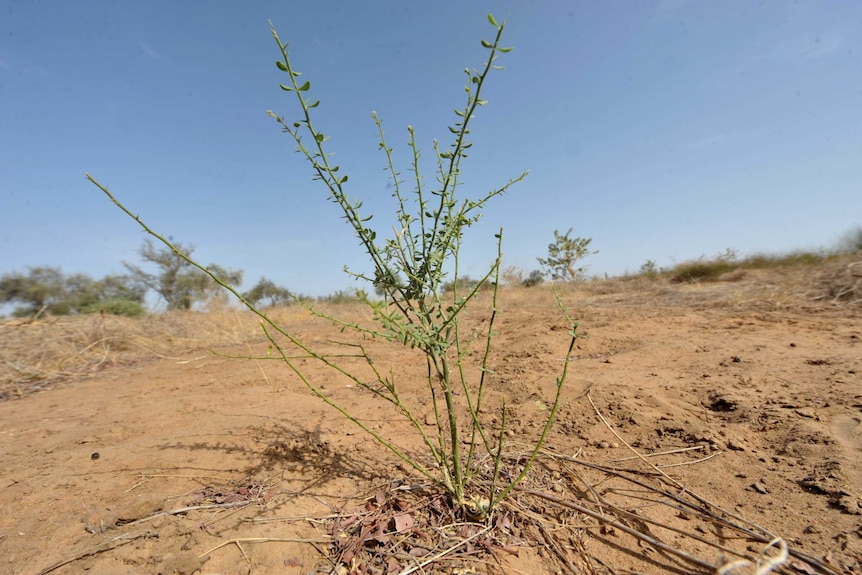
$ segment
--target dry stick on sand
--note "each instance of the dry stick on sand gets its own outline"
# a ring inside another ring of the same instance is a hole
[[[236,544],[246,561],[250,561],[241,545],[243,543],[260,543],[273,542],[296,543],[307,543],[311,544],[322,543],[327,543],[331,542],[331,538],[278,538],[261,537],[257,538],[237,538],[226,541],[218,545],[199,555],[199,559],[227,545]]]
[[[235,502],[216,504],[212,504],[193,506],[183,507],[165,511],[158,512],[149,516],[128,523],[125,525],[133,525],[145,522],[159,517],[183,514],[192,511],[219,508],[223,509],[237,507],[243,507],[255,502],[255,500],[244,500]]]
[[[133,535],[129,534],[121,535],[101,544],[85,550],[73,556],[56,563],[38,572],[38,575],[45,575],[59,568],[86,557],[114,549],[137,539],[144,537],[158,537],[158,533],[150,531],[147,531]]]
[[[647,460],[645,456],[638,451],[622,438],[619,434],[606,420],[598,409],[593,401],[590,393],[588,392],[587,397],[596,414],[607,428],[631,451],[642,461],[649,467],[658,473],[673,485],[683,492],[688,492],[701,503],[719,511],[755,529],[760,531],[768,536],[767,541],[780,538],[766,529],[736,514],[727,511],[710,501],[687,490],[684,486]]]
[[[596,414],[610,431],[643,462],[683,492],[688,494],[704,507],[700,507],[679,497],[648,485],[635,479],[598,465],[570,458],[565,459],[616,475],[647,489],[665,496],[710,518],[718,524],[735,530],[757,541],[766,545],[756,563],[746,556],[743,560],[718,566],[719,572],[730,573],[739,566],[752,565],[757,569],[756,575],[764,575],[771,572],[785,563],[791,555],[827,573],[837,575],[837,573],[814,558],[800,552],[789,549],[783,539],[773,534],[764,528],[736,514],[729,512],[708,500],[688,490],[682,485],[647,460],[645,456],[628,444],[609,424],[595,405],[589,392],[586,393],[587,397]],[[780,551],[777,557],[767,558],[765,564],[761,565],[761,561],[769,548],[776,548]],[[633,530],[623,529],[625,531],[643,540],[649,540],[650,538]],[[719,545],[706,541],[701,541],[720,549],[724,549]],[[732,523],[727,517],[739,521],[742,525]],[[676,554],[682,553],[675,549],[669,552]],[[690,537],[698,539],[698,537],[685,533]],[[667,526],[661,525],[671,530],[678,531]],[[737,551],[733,553],[742,556]]]
[[[437,554],[430,558],[425,560],[418,564],[410,567],[400,572],[399,575],[409,575],[421,569],[424,573],[424,567],[434,562],[451,553],[456,549],[464,545],[470,541],[488,532],[492,527],[488,526],[470,537],[465,539]]]
[[[593,463],[569,457],[544,450],[545,455],[554,457],[588,467],[607,474],[616,476],[624,480],[632,483],[644,489],[661,495],[678,504],[677,510],[681,512],[688,510],[700,514],[703,518],[714,522],[719,525],[736,531],[757,542],[774,546],[775,539],[771,540],[762,535],[746,527],[734,523],[705,507],[696,505],[678,495],[658,489],[632,477],[626,475],[617,470],[609,468]],[[828,575],[839,575],[835,571],[813,557],[796,550],[788,549],[790,555],[815,567]],[[720,545],[710,542],[706,542],[719,550],[723,549]],[[614,506],[603,503],[606,507],[619,511]],[[698,496],[687,490],[692,497],[699,500]],[[723,509],[715,507],[719,512],[726,513]],[[644,521],[643,517],[637,518]]]

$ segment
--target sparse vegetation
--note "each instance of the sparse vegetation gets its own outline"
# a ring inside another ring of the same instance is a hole
[[[711,259],[701,258],[691,262],[685,262],[677,265],[667,272],[670,282],[719,281],[726,278],[729,273],[739,271],[799,266],[814,266],[830,258],[829,254],[800,251],[777,255],[769,254],[753,254],[740,259],[734,253],[729,251]],[[730,253],[734,254],[731,258]]]
[[[180,254],[191,255],[196,247],[192,245],[185,246],[179,243],[172,244],[173,247],[157,249],[151,240],[146,240],[140,251],[140,255],[143,260],[155,266],[156,272],[148,272],[138,266],[124,262],[124,266],[128,269],[134,282],[157,293],[166,304],[169,310],[190,310],[195,303],[206,301],[218,292],[219,286],[211,280],[210,276],[218,277],[223,285],[236,286],[242,283],[243,271],[226,269],[216,264],[211,264],[202,270],[192,265]]]
[[[849,230],[842,235],[837,243],[836,249],[838,253],[856,253],[862,251],[862,226],[858,226]]]
[[[361,290],[356,294],[368,307],[378,327],[369,327],[331,315],[306,303],[305,307],[315,315],[338,324],[358,338],[381,338],[421,351],[427,365],[429,398],[434,416],[430,422],[422,422],[414,407],[398,393],[395,372],[381,372],[367,348],[354,340],[341,342],[366,362],[374,377],[347,369],[338,363],[343,354],[333,356],[296,337],[289,326],[277,324],[234,288],[239,277],[214,266],[205,267],[190,257],[190,251],[153,231],[88,174],[88,178],[122,210],[168,248],[156,251],[149,241],[140,255],[160,268],[159,274],[149,274],[127,265],[134,275],[164,298],[171,309],[188,309],[208,284],[200,278],[200,270],[230,292],[263,320],[264,331],[279,355],[312,393],[347,418],[420,474],[446,489],[459,515],[484,521],[526,474],[543,445],[558,408],[578,327],[562,310],[569,323],[569,347],[551,397],[546,400],[546,420],[530,454],[515,460],[516,470],[504,470],[504,441],[507,417],[505,401],[494,410],[500,415],[495,426],[484,417],[490,410],[484,393],[488,375],[500,272],[502,229],[497,235],[497,255],[485,275],[473,281],[460,274],[459,259],[465,229],[478,221],[486,204],[526,176],[526,172],[475,201],[457,197],[462,160],[467,156],[469,125],[480,107],[487,103],[480,94],[499,54],[510,51],[499,44],[505,26],[488,17],[496,32],[493,41],[481,41],[490,54],[481,70],[467,69],[466,106],[455,110],[456,120],[449,128],[454,140],[444,149],[434,140],[437,171],[436,186],[426,187],[420,174],[420,153],[412,126],[408,128],[415,187],[409,202],[378,116],[373,113],[397,205],[395,236],[384,240],[369,224],[373,216],[362,212],[362,202],[348,196],[344,189],[349,177],[331,162],[324,133],[313,124],[311,113],[321,102],[308,96],[312,84],[293,68],[286,47],[272,28],[281,56],[276,66],[288,76],[281,89],[295,95],[300,109],[299,119],[291,122],[272,112],[268,112],[294,140],[298,150],[310,163],[315,179],[321,181],[360,241],[373,269],[370,274],[346,272],[383,293],[383,302],[371,302]],[[303,368],[286,349],[288,345],[299,349],[303,356],[320,362],[393,407],[393,414],[409,421],[426,446],[433,464],[407,453],[335,401],[318,385],[308,379]],[[461,316],[485,286],[490,286],[492,304],[482,345],[471,357],[471,345],[475,338],[461,333]],[[558,237],[569,272],[574,274],[570,250],[580,259],[590,240],[569,240],[568,235]],[[489,456],[489,466],[478,463]]]
[[[543,269],[544,275],[556,281],[568,281],[573,282],[582,279],[588,266],[578,266],[578,262],[589,255],[599,253],[588,250],[593,238],[570,237],[574,228],[570,228],[565,234],[560,234],[558,230],[554,230],[554,243],[548,245],[548,258],[537,258]]]
[[[639,269],[639,274],[653,280],[658,278],[660,271],[655,261],[653,260],[648,260],[642,264]]]
[[[540,270],[532,270],[527,277],[522,282],[523,287],[533,287],[538,285],[544,282],[544,276]]]
[[[32,317],[45,314],[52,315],[65,315],[101,312],[119,315],[138,315],[143,312],[143,302],[145,291],[127,276],[108,275],[98,281],[85,274],[66,275],[59,267],[40,266],[30,268],[26,274],[16,272],[0,275],[0,303],[17,304],[12,313],[16,317]]]
[[[290,305],[293,301],[295,296],[286,288],[278,285],[264,277],[259,280],[257,284],[249,290],[244,293],[243,297],[253,305],[260,308],[265,308],[283,305]]]

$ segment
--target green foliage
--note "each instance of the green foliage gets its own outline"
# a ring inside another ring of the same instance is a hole
[[[264,277],[259,280],[257,284],[242,295],[247,300],[254,306],[263,308],[284,305],[290,305],[293,301],[294,297],[292,293],[287,289],[278,285]]]
[[[169,310],[190,310],[195,303],[206,301],[216,295],[219,290],[218,284],[211,282],[210,275],[221,278],[223,282],[231,286],[238,286],[242,281],[243,272],[239,270],[230,270],[215,264],[211,264],[205,268],[205,273],[190,263],[182,254],[188,256],[194,252],[194,245],[185,246],[179,243],[173,244],[172,248],[157,249],[150,240],[146,240],[139,253],[142,259],[156,267],[156,272],[148,272],[137,266],[124,262],[124,266],[129,270],[132,280],[139,285],[156,292],[165,302]]]
[[[544,274],[556,281],[579,281],[588,267],[584,266],[576,267],[578,262],[587,256],[598,253],[597,251],[590,252],[589,248],[592,238],[569,237],[574,229],[570,228],[566,234],[561,235],[558,230],[554,231],[555,242],[548,245],[548,258],[537,258],[543,269]]]
[[[83,309],[81,313],[100,313],[130,317],[138,317],[145,314],[146,310],[142,303],[138,301],[121,299],[109,300],[101,301],[90,304]]]
[[[396,221],[394,237],[385,238],[370,225],[373,216],[362,211],[362,201],[349,197],[344,187],[349,177],[330,161],[332,155],[323,147],[328,138],[313,123],[309,111],[320,103],[305,94],[312,88],[309,80],[299,83],[301,74],[293,68],[285,46],[272,29],[282,57],[276,67],[289,76],[282,89],[295,94],[301,110],[298,121],[288,121],[273,112],[268,112],[296,142],[298,152],[308,160],[316,178],[328,189],[329,199],[340,207],[344,218],[353,229],[371,264],[371,273],[346,272],[371,285],[384,297],[383,303],[366,301],[379,327],[372,328],[346,323],[317,312],[361,335],[384,338],[419,350],[425,355],[430,396],[435,416],[435,429],[430,434],[398,394],[393,374],[377,373],[377,381],[372,383],[348,373],[358,384],[394,406],[412,424],[423,439],[435,463],[433,469],[408,456],[306,382],[323,399],[422,474],[441,483],[459,506],[467,508],[476,501],[466,493],[474,469],[477,443],[495,458],[495,471],[488,489],[488,505],[481,508],[482,516],[495,506],[523,477],[544,440],[555,415],[566,372],[565,367],[540,440],[518,476],[503,485],[498,484],[503,428],[491,430],[479,423],[490,353],[496,307],[492,307],[478,381],[470,380],[464,363],[470,343],[460,336],[461,314],[484,286],[492,286],[495,302],[500,271],[502,229],[498,235],[498,255],[484,276],[475,280],[459,275],[460,249],[465,229],[477,222],[486,204],[525,177],[525,173],[475,200],[458,198],[462,159],[467,158],[469,126],[479,107],[488,103],[480,96],[484,85],[499,53],[510,50],[498,46],[504,28],[489,17],[497,32],[493,42],[481,41],[490,54],[481,70],[465,69],[467,104],[455,111],[456,119],[448,129],[454,140],[444,148],[435,139],[436,184],[427,185],[420,172],[420,152],[413,127],[407,126],[413,190],[408,196],[400,172],[394,167],[393,150],[386,142],[382,121],[376,113],[372,113],[392,184]],[[462,454],[462,417],[455,403],[455,394],[462,394],[468,407],[469,451]],[[375,361],[363,350],[361,354],[372,367]],[[502,422],[506,418],[505,403],[502,408]],[[293,367],[289,355],[281,355]],[[573,327],[572,346],[576,336]]]
[[[12,314],[18,317],[33,316],[44,313],[55,315],[66,315],[78,313],[90,313],[94,306],[110,300],[123,300],[141,303],[144,297],[144,291],[138,288],[128,276],[109,275],[100,280],[96,280],[85,274],[65,275],[59,267],[42,266],[29,268],[27,275],[17,272],[6,274],[0,277],[0,303],[18,303]]]
[[[310,96],[311,84],[291,65],[286,46],[272,29],[281,57],[275,66],[288,76],[280,89],[293,94],[299,107],[298,120],[290,121],[269,112],[296,144],[298,152],[308,160],[315,178],[327,189],[329,199],[340,207],[343,218],[352,228],[370,263],[370,273],[345,272],[375,288],[385,300],[374,302],[360,289],[356,296],[368,307],[376,324],[372,327],[351,323],[304,304],[312,313],[340,325],[355,337],[340,343],[364,361],[375,377],[353,372],[338,363],[343,354],[329,355],[317,350],[265,315],[227,281],[191,258],[188,252],[152,230],[91,176],[86,176],[122,210],[184,262],[210,276],[261,318],[265,333],[286,364],[311,392],[367,433],[419,473],[443,487],[466,515],[484,517],[522,480],[539,451],[556,416],[578,329],[557,300],[571,326],[568,351],[549,406],[541,435],[528,456],[516,458],[521,471],[501,473],[506,415],[505,401],[500,407],[500,423],[496,428],[480,423],[480,418],[488,409],[484,393],[491,373],[490,362],[501,258],[502,230],[497,235],[497,254],[485,275],[465,286],[459,271],[460,252],[464,231],[479,219],[485,204],[525,177],[526,173],[474,200],[457,196],[462,162],[472,144],[468,141],[470,120],[487,101],[480,96],[499,53],[511,50],[498,45],[505,26],[489,18],[496,31],[494,41],[481,41],[490,54],[481,70],[467,69],[466,104],[455,112],[451,144],[442,148],[435,139],[436,179],[429,186],[420,174],[420,152],[413,127],[408,126],[412,189],[409,195],[393,162],[393,150],[386,142],[381,119],[373,113],[392,186],[396,221],[394,236],[386,238],[370,225],[373,216],[363,211],[362,201],[348,196],[345,186],[349,178],[332,161],[324,132],[314,125],[310,112],[321,104]],[[307,377],[292,350],[289,354],[276,336],[282,337],[302,352],[300,356],[312,358],[350,379],[354,384],[392,406],[392,417],[402,417],[411,424],[427,447],[431,462],[408,454],[335,401]],[[433,425],[426,425],[401,395],[396,384],[397,368],[385,374],[361,342],[368,338],[380,338],[418,350],[426,357],[428,399],[433,409]],[[461,314],[485,285],[493,287],[493,299],[484,339],[478,353],[470,354],[473,338],[460,334]],[[493,460],[493,470],[480,481],[472,482],[479,470],[480,446]],[[452,292],[440,289],[451,282]],[[466,415],[457,405],[466,404]]]

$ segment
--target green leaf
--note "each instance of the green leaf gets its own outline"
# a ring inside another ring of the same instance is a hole
[[[480,99],[476,101],[478,106],[483,106],[488,103],[488,100]]]
[[[348,176],[346,175],[340,179],[339,183],[342,184],[346,183],[348,180]]]
[[[316,141],[319,143],[323,142],[325,137],[323,133],[317,133],[315,136]]]
[[[287,72],[288,70],[287,66],[282,62],[281,61],[277,61],[276,64],[278,68],[282,71],[283,71]]]
[[[498,50],[499,51],[502,53],[506,53],[510,52],[513,48],[514,47],[499,47]]]
[[[493,47],[493,45],[487,41],[483,39],[481,42],[482,46],[489,49]]]
[[[307,91],[310,87],[310,81],[306,81],[303,85],[296,89],[299,91]]]
[[[492,14],[489,13],[487,16],[489,23],[495,27],[499,27],[498,23],[497,23]]]
[[[279,84],[280,88],[285,91],[293,91],[293,88],[285,85],[283,84]]]
[[[307,106],[308,109],[311,109],[316,107],[320,104],[320,100],[316,100],[315,102]]]

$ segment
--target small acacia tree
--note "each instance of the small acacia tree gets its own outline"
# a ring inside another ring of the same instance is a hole
[[[579,281],[588,266],[577,266],[578,262],[587,256],[598,253],[597,251],[588,251],[592,238],[569,237],[574,229],[570,228],[566,234],[562,235],[558,230],[554,230],[555,242],[548,245],[548,258],[537,258],[543,269],[544,274],[557,281]]]
[[[276,284],[265,277],[260,279],[256,285],[242,295],[250,303],[258,307],[271,307],[281,305],[288,305],[293,302],[294,298],[293,294],[287,289]]]
[[[155,265],[156,272],[148,272],[140,267],[124,262],[124,266],[128,269],[133,280],[148,289],[155,291],[165,302],[169,310],[190,310],[195,303],[208,300],[218,292],[219,286],[210,279],[213,275],[221,279],[224,283],[235,287],[242,283],[242,270],[230,270],[215,264],[211,264],[202,270],[191,264],[183,255],[188,256],[194,252],[195,247],[191,245],[185,246],[179,243],[174,244],[170,247],[157,249],[151,240],[146,240],[139,253],[143,260]]]

